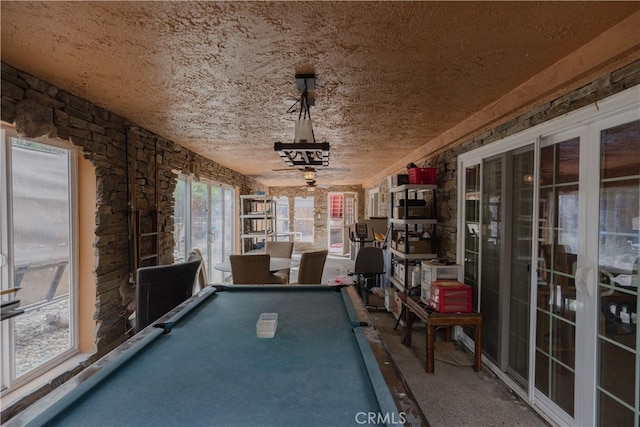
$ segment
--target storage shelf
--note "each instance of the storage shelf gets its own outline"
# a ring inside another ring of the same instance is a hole
[[[413,260],[432,259],[437,258],[437,254],[433,253],[425,253],[411,254],[407,254],[392,248],[390,248],[391,253],[396,256],[407,260]]]
[[[241,226],[241,231],[240,235],[241,241],[241,253],[247,253],[252,251],[256,245],[271,239],[275,236],[276,224],[276,203],[272,196],[261,194],[254,194],[250,195],[240,195],[241,205],[239,215]]]
[[[433,184],[434,185],[428,184],[403,184],[403,185],[392,187],[390,190],[390,192],[394,193],[406,191],[411,191],[419,193],[429,191],[437,190],[437,185]]]
[[[389,218],[389,222],[393,224],[400,225],[433,225],[437,224],[437,219],[405,219]]]
[[[437,185],[413,184],[405,184],[390,188],[392,214],[388,221],[391,231],[390,238],[399,241],[403,235],[405,239],[404,246],[408,251],[412,245],[411,234],[424,237],[425,232],[431,240],[428,245],[420,244],[413,242],[414,249],[421,250],[429,249],[435,252],[436,232],[437,221],[436,216],[436,195]],[[410,283],[410,276],[412,272],[410,266],[420,261],[437,258],[437,254],[428,252],[412,253],[406,253],[395,248],[392,241],[388,245],[391,256],[389,270],[391,274],[388,281],[400,292],[407,293],[407,289],[403,283]],[[406,218],[413,205],[418,208],[412,214],[421,218]],[[404,214],[404,218],[396,217]],[[419,201],[424,199],[424,203]],[[417,283],[415,287],[420,287]]]
[[[271,213],[267,214],[261,213],[251,213],[249,214],[244,214],[239,217],[242,219],[270,219],[274,217]]]

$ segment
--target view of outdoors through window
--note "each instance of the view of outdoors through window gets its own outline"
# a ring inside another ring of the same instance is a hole
[[[195,181],[185,176],[179,176],[174,193],[175,204],[174,223],[174,237],[175,241],[174,254],[174,262],[183,262],[191,249],[198,248],[202,254],[207,273],[210,280],[223,280],[222,273],[213,269],[213,265],[222,262],[234,251],[234,191],[230,188],[211,182],[204,181]]]
[[[295,197],[294,206],[294,231],[301,234],[298,235],[297,241],[302,242],[313,242],[314,210],[314,198],[312,197],[305,198],[299,197]]]
[[[3,283],[3,288],[20,287],[16,297],[25,313],[11,319],[8,328],[3,321],[2,332],[2,386],[8,386],[14,380],[73,348],[73,322],[71,274],[71,210],[70,153],[66,150],[16,138],[10,138],[10,171],[11,177],[7,203],[9,211],[1,214],[10,214],[12,225],[9,253],[12,254],[9,267],[12,271],[13,283]],[[10,372],[5,367],[14,367]]]

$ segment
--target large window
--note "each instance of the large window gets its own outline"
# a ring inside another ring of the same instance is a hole
[[[294,232],[299,233],[297,241],[302,242],[314,242],[314,197],[309,197],[305,198],[299,197],[295,197],[294,208]]]
[[[284,196],[276,198],[276,232],[280,235],[283,237],[278,236],[278,240],[288,241],[289,239],[288,233],[290,232],[289,207],[288,197]]]
[[[71,150],[20,138],[3,128],[0,142],[1,224],[0,230],[1,250],[0,260],[3,296],[2,303],[20,300],[19,306],[24,313],[3,321],[1,327],[2,391],[9,391],[52,367],[75,352],[77,347],[75,302],[76,298],[74,251],[75,237],[74,219],[75,193],[75,158]],[[20,288],[12,293],[11,288]]]
[[[219,281],[223,279],[222,273],[212,268],[217,263],[224,261],[234,251],[234,192],[232,188],[218,183],[203,180],[197,181],[185,176],[180,176],[174,192],[175,205],[174,222],[174,235],[175,243],[174,256],[175,262],[183,262],[190,250],[197,247],[202,253],[209,282]]]

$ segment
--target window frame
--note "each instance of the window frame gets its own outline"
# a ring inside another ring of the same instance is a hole
[[[79,249],[78,156],[78,148],[68,142],[46,138],[28,138],[19,136],[13,127],[1,126],[0,132],[0,198],[0,266],[2,283],[11,284],[14,280],[12,251],[13,243],[13,212],[10,202],[13,196],[11,169],[12,165],[11,138],[16,138],[64,150],[68,153],[67,175],[69,194],[69,239],[70,245],[68,270],[69,274],[69,346],[55,356],[21,375],[15,377],[15,352],[14,319],[9,319],[2,322],[0,336],[2,343],[2,358],[4,363],[9,357],[9,362],[2,365],[0,386],[7,386],[0,394],[4,396],[53,369],[79,353],[79,273],[78,269]]]

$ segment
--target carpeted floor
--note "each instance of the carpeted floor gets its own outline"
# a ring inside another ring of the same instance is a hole
[[[450,349],[445,344],[435,358],[435,374],[427,374],[424,369],[426,347],[424,328],[415,329],[412,348],[406,348],[401,342],[404,331],[402,327],[394,328],[396,320],[392,314],[385,311],[371,311],[370,315],[376,327],[380,332],[395,361],[432,427],[465,426],[524,426],[528,427],[549,426],[529,406],[507,388],[492,372],[485,368],[480,372],[475,372],[471,366],[461,366],[471,354],[453,354],[458,363],[449,359],[445,351]],[[354,266],[349,257],[330,255],[326,261],[322,282],[324,284],[348,280],[347,272]],[[372,296],[369,302],[374,305],[384,306],[384,302]],[[294,283],[298,271],[293,270],[291,279]]]

